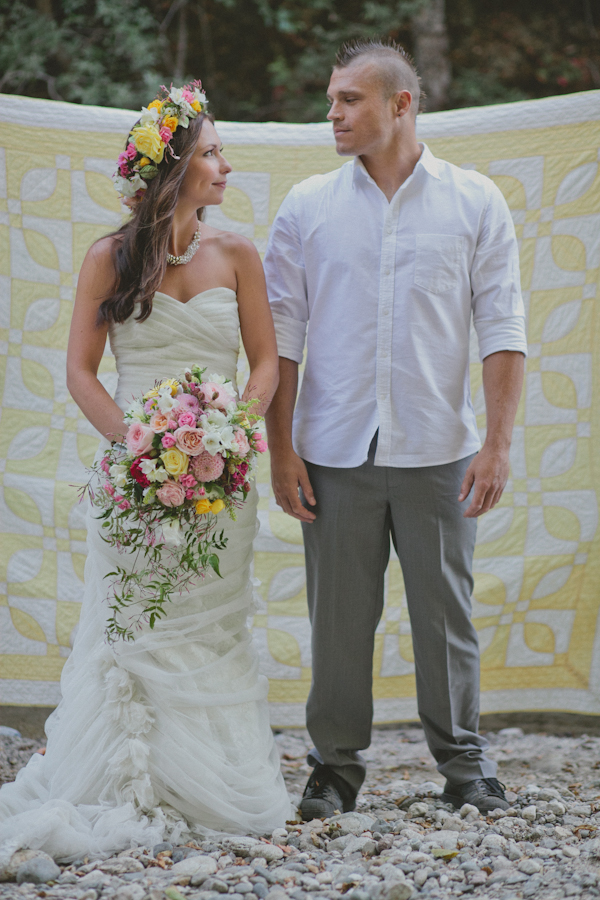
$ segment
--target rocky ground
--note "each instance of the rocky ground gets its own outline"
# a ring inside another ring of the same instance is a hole
[[[109,860],[84,860],[60,869],[42,856],[27,860],[31,852],[14,857],[1,872],[0,900],[43,897],[51,900],[219,900],[221,894],[228,894],[227,900],[337,900],[343,896],[349,900],[438,900],[470,894],[497,900],[528,898],[600,897],[600,779],[600,737],[556,737],[546,734],[526,734],[514,727],[489,734],[492,755],[499,763],[499,779],[506,784],[511,809],[483,818],[473,806],[455,810],[437,800],[443,782],[433,765],[420,728],[376,729],[368,757],[370,770],[355,812],[309,823],[292,822],[260,840],[240,837],[176,847],[166,844],[126,851]],[[277,734],[285,778],[292,798],[298,802],[309,771],[304,761],[309,739],[301,730]],[[0,737],[0,780],[10,780],[39,744],[15,737]]]

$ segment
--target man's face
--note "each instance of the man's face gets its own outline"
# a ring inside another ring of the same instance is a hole
[[[331,106],[327,117],[333,124],[333,130],[338,154],[351,156],[370,155],[384,150],[394,138],[398,116],[394,98],[385,99],[380,78],[373,62],[367,59],[333,71],[328,88],[327,96]]]

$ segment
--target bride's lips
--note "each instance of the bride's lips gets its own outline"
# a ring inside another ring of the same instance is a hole
[[[223,189],[225,189],[227,184],[226,180],[222,182],[220,182],[214,183],[214,185]]]

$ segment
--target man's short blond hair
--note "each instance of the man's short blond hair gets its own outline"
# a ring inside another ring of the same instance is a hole
[[[423,95],[418,74],[413,59],[402,46],[391,40],[386,41],[370,39],[363,39],[349,42],[342,45],[337,53],[334,68],[345,68],[359,61],[371,61],[376,65],[386,100],[404,89],[411,93],[414,116],[422,110]]]

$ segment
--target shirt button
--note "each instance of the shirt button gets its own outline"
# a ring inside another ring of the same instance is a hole
[[[388,316],[390,311],[387,307],[385,310],[384,308],[383,314],[387,316],[387,314]]]
[[[394,229],[393,228],[392,226],[388,226],[387,229],[386,228],[388,234],[392,234]]]
[[[384,271],[384,275],[388,276],[390,273],[390,269],[388,268],[387,267]]]

